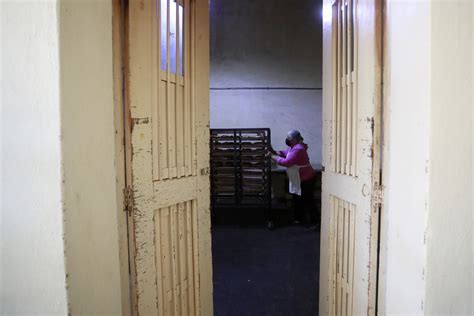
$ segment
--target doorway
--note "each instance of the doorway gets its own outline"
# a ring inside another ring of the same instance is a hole
[[[210,95],[212,227],[214,309],[215,315],[314,315],[318,313],[319,235],[321,181],[322,136],[322,0],[306,0],[295,3],[288,1],[244,1],[210,0]],[[309,147],[307,153],[316,172],[312,203],[303,222],[296,223],[292,200],[288,190],[285,168],[273,162],[268,175],[264,164],[261,173],[265,174],[246,186],[244,172],[259,172],[239,164],[241,153],[233,154],[232,162],[226,165],[222,155],[243,150],[254,151],[253,164],[265,159],[256,143],[269,144],[277,150],[284,150],[287,131],[298,129]],[[239,174],[225,173],[224,166],[235,168]],[[265,195],[270,190],[270,210],[268,210]],[[270,231],[266,225],[271,220],[275,227]],[[266,176],[271,178],[270,185],[263,180]],[[257,193],[261,193],[263,199],[258,201]],[[238,138],[234,146],[231,137]],[[255,138],[252,148],[249,142]]]
[[[381,90],[379,7],[374,0],[350,0],[324,1],[324,9],[308,1],[309,7],[299,3],[293,14],[293,23],[284,23],[291,10],[284,7],[284,1],[270,4],[250,2],[245,9],[221,10],[216,16],[238,12],[233,24],[223,26],[223,30],[247,29],[249,36],[243,37],[237,32],[241,46],[250,41],[256,61],[238,47],[231,52],[231,58],[218,59],[223,71],[219,80],[210,71],[209,37],[213,22],[208,1],[194,0],[124,1],[124,44],[125,83],[124,104],[126,187],[124,191],[128,218],[128,232],[132,314],[198,314],[209,315],[213,313],[210,205],[210,129],[215,122],[209,118],[210,110],[232,99],[221,118],[240,119],[231,124],[238,128],[251,123],[253,128],[269,120],[274,123],[275,149],[281,144],[288,129],[298,128],[307,140],[313,141],[315,118],[305,127],[295,126],[295,122],[311,119],[311,115],[295,118],[298,109],[304,113],[304,104],[315,105],[315,97],[308,103],[299,93],[324,93],[320,119],[323,129],[320,143],[309,148],[325,148],[320,152],[323,183],[321,227],[321,283],[314,285],[314,299],[322,298],[319,309],[324,314],[333,313],[343,307],[347,315],[362,310],[373,311],[375,302],[378,216],[381,205],[377,192],[380,188],[377,149],[379,145]],[[320,18],[324,26],[324,79],[326,90],[314,84],[315,70],[299,64],[310,56],[307,49],[297,43],[298,37],[308,43],[308,23],[289,32],[285,27],[294,27],[308,11],[313,23]],[[250,240],[261,240],[295,228],[287,222],[278,230],[268,232],[263,224]],[[276,27],[280,33],[268,38],[258,32]],[[254,15],[261,28],[243,19],[246,12]],[[350,37],[356,44],[353,52],[361,52],[351,57],[347,44]],[[279,243],[274,240],[263,247],[257,249],[273,249]],[[236,227],[234,238],[239,244],[242,227]],[[348,282],[345,271],[354,271],[353,283]],[[349,134],[348,117],[354,120],[351,128],[357,133]],[[290,62],[296,63],[292,70],[282,69]],[[279,301],[278,297],[273,297],[272,302],[262,303],[269,306]],[[223,43],[232,41],[232,36],[224,36]],[[348,26],[347,20],[353,21],[353,34]],[[357,68],[347,66],[352,57]],[[349,85],[354,93],[349,99],[347,90]],[[317,259],[311,272],[318,273]],[[283,55],[275,47],[288,48]],[[275,185],[272,198],[278,202]],[[281,19],[276,22],[270,19],[275,15]],[[357,31],[367,36],[359,38]],[[369,291],[354,291],[362,287]],[[348,100],[359,106],[355,109]],[[242,67],[249,60],[250,67]],[[348,160],[356,163],[348,167]],[[283,214],[291,213],[283,207]]]

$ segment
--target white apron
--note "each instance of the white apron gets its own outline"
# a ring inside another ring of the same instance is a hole
[[[310,164],[301,166],[295,165],[287,168],[287,173],[289,180],[289,191],[291,194],[295,194],[301,196],[301,181],[299,171],[300,168],[302,168],[310,166]]]

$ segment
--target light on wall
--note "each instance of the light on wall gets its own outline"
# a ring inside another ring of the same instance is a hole
[[[331,21],[332,19],[332,6],[330,3],[326,3],[323,5],[322,12],[323,23],[327,23]]]

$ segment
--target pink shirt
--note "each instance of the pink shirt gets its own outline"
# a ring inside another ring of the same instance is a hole
[[[286,167],[290,167],[296,165],[301,166],[310,165],[310,166],[300,168],[299,171],[301,181],[310,180],[316,174],[315,170],[311,167],[309,158],[307,151],[308,146],[304,143],[300,143],[292,147],[289,147],[285,150],[279,152],[281,157],[278,157],[276,161],[280,165]]]

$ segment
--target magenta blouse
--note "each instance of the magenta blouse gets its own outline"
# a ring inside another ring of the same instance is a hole
[[[311,167],[309,158],[307,151],[308,145],[303,143],[299,143],[292,147],[289,147],[285,150],[279,152],[280,156],[276,161],[279,165],[286,167],[290,167],[295,165],[302,166],[306,165],[310,165],[310,166],[300,168],[299,171],[301,181],[306,181],[312,179],[316,173],[314,169]]]

